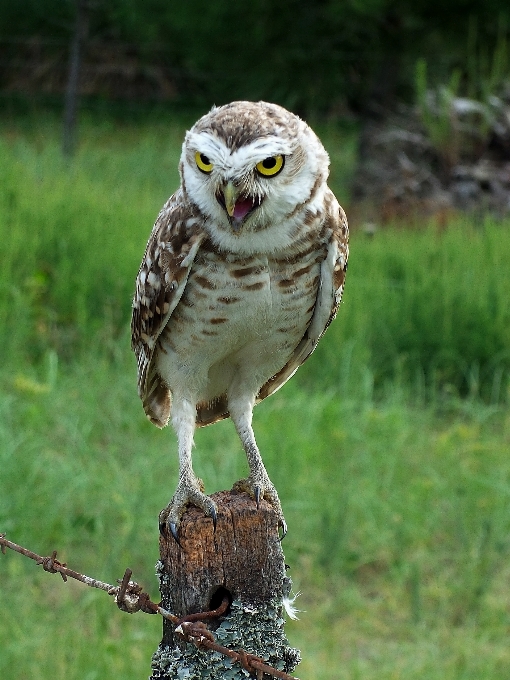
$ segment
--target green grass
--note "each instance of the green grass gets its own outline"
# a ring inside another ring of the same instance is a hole
[[[510,414],[508,403],[510,225],[457,223],[445,232],[388,230],[369,238],[354,232],[345,299],[339,315],[312,358],[286,387],[255,409],[255,429],[270,476],[278,488],[289,528],[284,548],[303,614],[286,628],[291,644],[302,648],[303,662],[296,674],[309,680],[408,680],[507,680],[510,674],[509,630],[510,526]],[[147,423],[136,394],[135,369],[126,328],[134,277],[154,216],[177,182],[175,165],[185,124],[164,122],[139,128],[87,125],[77,157],[69,167],[61,160],[56,133],[49,122],[32,129],[4,122],[0,142],[0,341],[4,358],[0,372],[0,528],[10,539],[45,555],[56,549],[69,566],[111,583],[129,567],[156,600],[157,515],[175,489],[177,468],[174,436]],[[10,680],[135,679],[149,676],[150,658],[159,641],[162,622],[155,616],[122,614],[105,594],[50,575],[20,555],[0,555],[0,677]],[[227,487],[246,473],[246,461],[230,421],[197,431],[194,464],[209,493]],[[328,127],[322,134],[332,145],[333,171],[354,146],[350,134]],[[337,191],[345,196],[345,167]]]

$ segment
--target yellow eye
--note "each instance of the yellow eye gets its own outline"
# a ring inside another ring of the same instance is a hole
[[[213,168],[213,164],[207,156],[197,151],[195,154],[195,159],[197,166],[199,170],[207,174],[211,172]]]
[[[271,177],[276,175],[283,169],[284,165],[284,156],[280,155],[276,155],[278,156],[269,157],[260,162],[256,165],[256,169],[260,175],[267,177]]]

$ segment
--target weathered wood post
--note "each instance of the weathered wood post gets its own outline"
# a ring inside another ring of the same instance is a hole
[[[285,573],[285,563],[278,532],[277,516],[269,504],[262,500],[259,509],[247,493],[222,491],[213,495],[218,511],[216,532],[211,519],[200,510],[190,506],[183,517],[179,530],[181,546],[167,533],[160,536],[160,560],[158,564],[162,607],[181,617],[214,609],[227,597],[230,604],[224,615],[206,622],[217,644],[234,651],[254,655],[281,672],[290,673],[300,661],[299,650],[290,647],[284,633],[283,598],[289,594],[291,583]],[[173,623],[165,619],[163,626],[163,638],[153,657],[151,680],[203,679],[210,680],[246,680],[247,672],[240,663],[217,651],[204,648],[183,639]],[[255,676],[259,679],[272,677],[258,669]]]

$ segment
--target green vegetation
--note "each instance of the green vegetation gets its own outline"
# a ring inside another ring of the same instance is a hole
[[[159,0],[111,0],[106,3],[87,3],[90,52],[110,66],[123,61],[129,71],[135,64],[146,82],[149,97],[183,103],[223,103],[241,98],[273,100],[297,111],[333,113],[350,108],[357,111],[395,102],[395,96],[412,94],[414,64],[419,56],[427,59],[440,79],[453,68],[472,69],[470,48],[474,38],[482,45],[494,45],[502,27],[507,28],[510,15],[507,0],[446,0],[442,2],[394,0],[331,0],[313,3],[298,0],[234,2],[230,0],[188,0],[182,3],[166,3]],[[26,91],[27,81],[32,92],[59,91],[54,82],[48,81],[49,87],[41,87],[47,69],[57,60],[65,70],[65,52],[72,33],[77,2],[54,0],[20,0],[0,4],[0,42],[3,56],[0,66],[0,91],[4,86],[10,92]],[[20,57],[30,55],[42,71],[30,80],[20,67]],[[105,76],[95,95],[104,96],[105,89],[120,99],[127,97],[121,86],[116,90]],[[129,91],[134,81],[118,70],[108,72],[119,75]],[[480,62],[476,75],[486,76],[486,67]],[[165,87],[157,87],[163,73]]]
[[[510,230],[488,219],[475,224],[460,221],[444,231],[383,230],[371,237],[354,232],[345,299],[338,317],[314,355],[287,386],[255,410],[255,427],[268,470],[280,493],[290,530],[283,546],[303,611],[300,621],[287,624],[290,642],[302,649],[304,661],[296,674],[309,680],[408,680],[507,680],[510,674],[509,629],[510,444],[509,377],[510,357]],[[146,421],[136,394],[135,371],[127,330],[134,277],[150,227],[163,201],[177,185],[176,165],[185,122],[163,120],[142,128],[87,125],[74,163],[65,165],[51,121],[31,126],[3,122],[0,138],[0,342],[3,354],[0,372],[0,528],[13,540],[45,555],[56,549],[69,566],[112,583],[128,565],[156,600],[157,516],[175,487],[177,459],[171,431],[158,431]],[[158,617],[122,615],[105,594],[47,574],[20,555],[0,555],[0,677],[10,680],[106,680],[119,677],[135,680],[148,676],[150,656],[157,646],[162,625]],[[194,462],[209,492],[227,487],[246,472],[246,464],[230,421],[197,431]],[[331,126],[319,131],[333,157],[333,184],[342,201],[347,201],[344,181],[356,147],[354,132]]]
[[[442,84],[436,89],[431,89],[427,71],[427,63],[424,58],[417,59],[415,70],[415,80],[416,102],[425,131],[442,167],[443,172],[450,173],[457,163],[476,161],[486,152],[501,105],[500,97],[509,86],[510,64],[510,50],[505,24],[501,22],[496,42],[488,46],[485,41],[477,41],[476,24],[471,21],[467,47],[467,67],[453,69],[447,84]]]

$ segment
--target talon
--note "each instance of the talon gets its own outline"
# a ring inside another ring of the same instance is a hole
[[[279,528],[280,526],[282,530],[282,534],[280,538],[280,543],[284,539],[286,535],[288,530],[287,525],[284,519],[282,518],[279,524]]]
[[[181,475],[177,488],[169,504],[160,514],[160,523],[164,520],[168,531],[171,533],[174,539],[181,548],[183,547],[178,536],[178,530],[181,519],[189,506],[194,506],[202,510],[207,517],[211,517],[214,529],[216,529],[217,519],[217,511],[214,502],[207,496],[203,492],[203,486],[200,480],[196,478],[192,472]]]
[[[255,486],[254,489],[254,495],[257,507],[257,509],[259,509],[261,494],[261,490],[259,486]]]
[[[183,547],[182,546],[179,539],[177,531],[177,526],[176,524],[172,522],[168,524],[170,531],[173,537],[179,546],[181,548]]]

